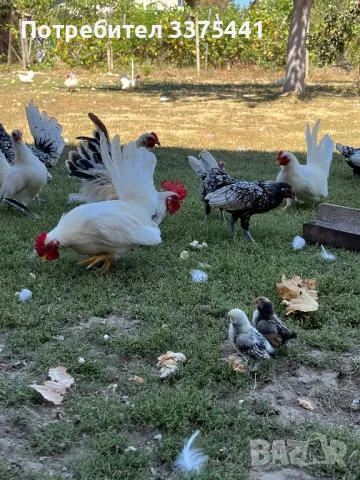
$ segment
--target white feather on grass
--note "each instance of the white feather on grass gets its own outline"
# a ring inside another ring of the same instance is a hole
[[[198,435],[199,435],[200,431],[196,431],[186,443],[182,451],[179,455],[174,463],[174,466],[179,469],[185,474],[194,473],[199,474],[202,467],[204,463],[208,460],[208,456],[199,450],[191,448],[192,444]]]
[[[19,302],[25,302],[31,299],[32,295],[32,293],[30,290],[26,289],[22,289],[20,292],[16,292],[15,294],[18,298]]]
[[[301,249],[305,247],[306,243],[306,242],[303,238],[299,236],[295,236],[292,242],[293,249]]]
[[[325,246],[321,245],[321,250],[322,248],[321,254],[322,258],[326,260],[335,260],[336,256],[328,252],[327,251],[324,247]]]
[[[193,282],[197,283],[202,282],[207,282],[208,278],[208,274],[205,272],[201,270],[193,269],[195,270],[191,270],[191,273]]]

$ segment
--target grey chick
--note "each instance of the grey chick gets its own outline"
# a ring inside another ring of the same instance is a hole
[[[297,334],[286,327],[274,312],[274,309],[271,301],[265,297],[257,297],[254,302],[257,308],[253,313],[252,324],[266,339],[274,348],[278,348],[286,344],[289,340],[297,338]]]
[[[257,331],[250,323],[246,314],[241,309],[233,309],[228,314],[230,318],[230,323],[228,333],[229,340],[237,351],[247,357],[251,357],[257,360],[268,359],[275,353],[274,349],[262,334]]]

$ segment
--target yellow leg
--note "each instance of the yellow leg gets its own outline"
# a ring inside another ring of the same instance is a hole
[[[102,272],[106,272],[109,268],[112,260],[110,256],[107,254],[100,254],[96,255],[92,255],[78,263],[84,265],[88,265],[87,268],[88,269],[100,262],[105,262],[101,270]]]
[[[101,273],[106,273],[109,269],[111,265],[112,260],[113,259],[109,256],[108,255],[104,263],[104,264],[101,269]]]

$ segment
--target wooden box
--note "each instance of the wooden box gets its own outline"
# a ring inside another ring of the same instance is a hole
[[[315,221],[311,222],[305,223],[303,227],[303,236],[306,241],[313,243],[317,243],[346,249],[354,251],[360,251],[360,209],[356,209],[340,206],[328,204],[322,204],[318,207]]]

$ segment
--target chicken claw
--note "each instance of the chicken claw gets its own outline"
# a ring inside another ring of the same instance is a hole
[[[256,243],[251,234],[248,230],[243,230],[243,232],[246,238],[251,242],[255,244]]]
[[[88,269],[95,265],[99,263],[104,262],[104,264],[101,269],[101,272],[104,273],[109,270],[112,260],[112,258],[107,254],[101,254],[97,255],[93,255],[80,262],[79,263],[79,264],[84,265],[88,265],[87,268]]]

